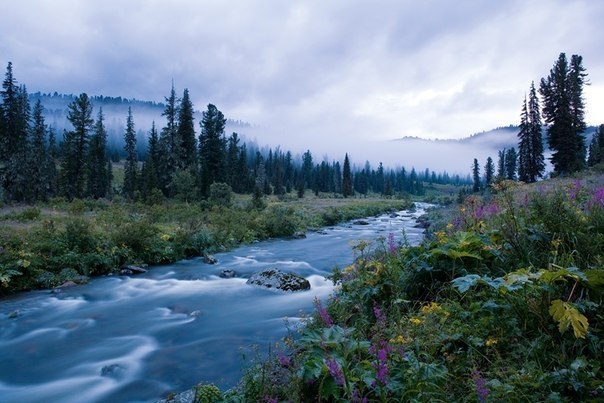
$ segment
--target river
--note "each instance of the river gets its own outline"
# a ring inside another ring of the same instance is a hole
[[[210,266],[198,258],[156,267],[141,275],[94,278],[88,284],[65,288],[56,294],[46,290],[28,292],[0,300],[0,402],[153,402],[172,392],[185,390],[200,382],[213,382],[223,390],[236,385],[245,366],[255,354],[263,354],[286,334],[289,324],[312,311],[314,298],[324,299],[332,292],[333,284],[325,278],[335,266],[343,267],[353,262],[352,244],[357,241],[387,238],[391,232],[399,243],[404,233],[409,244],[418,244],[423,236],[423,229],[413,228],[426,205],[418,204],[417,209],[365,219],[366,225],[347,223],[308,233],[306,238],[260,242],[215,255],[219,262]],[[280,293],[246,285],[246,280],[252,273],[272,267],[302,275],[310,281],[312,290],[296,293]],[[223,269],[233,269],[238,275],[234,278],[224,279],[219,276]]]

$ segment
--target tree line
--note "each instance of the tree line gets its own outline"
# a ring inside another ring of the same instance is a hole
[[[582,56],[572,55],[569,63],[565,53],[561,53],[547,76],[540,79],[539,92],[540,100],[533,80],[530,86],[529,93],[524,99],[521,109],[518,137],[518,152],[514,147],[498,151],[497,171],[490,156],[484,167],[484,176],[480,176],[480,166],[478,160],[474,158],[473,169],[473,188],[475,192],[497,180],[517,180],[528,183],[535,182],[544,176],[546,166],[544,154],[545,141],[552,152],[550,159],[553,169],[552,176],[563,176],[604,162],[604,126],[600,124],[587,148],[585,134],[587,127],[585,120],[585,104],[583,94],[583,88],[587,83],[586,79],[587,75]]]
[[[67,119],[72,128],[63,130],[62,139],[57,139],[56,130],[45,123],[42,103],[38,98],[31,109],[26,87],[18,84],[14,76],[12,63],[8,62],[0,96],[0,163],[1,199],[8,202],[36,202],[59,196],[72,200],[78,198],[110,198],[118,194],[129,200],[154,202],[175,198],[189,201],[207,199],[212,191],[254,194],[258,198],[272,194],[279,196],[293,192],[304,198],[305,192],[328,193],[345,197],[362,196],[373,193],[389,196],[408,194],[423,195],[425,182],[467,185],[470,179],[427,170],[418,173],[413,169],[387,169],[380,162],[376,169],[367,162],[361,167],[353,167],[347,153],[342,164],[338,161],[315,161],[309,149],[299,159],[278,147],[261,150],[242,141],[237,133],[225,134],[226,117],[215,105],[209,104],[196,125],[193,105],[187,88],[179,98],[173,86],[163,105],[164,126],[159,129],[153,121],[144,154],[138,149],[134,115],[129,107],[123,138],[123,159],[111,159],[106,126],[102,106],[93,118],[93,101],[100,98],[89,97],[85,92],[76,96],[67,108]],[[123,178],[113,178],[115,164],[123,164]]]

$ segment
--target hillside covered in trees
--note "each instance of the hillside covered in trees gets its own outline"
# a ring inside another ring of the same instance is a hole
[[[9,202],[33,202],[59,196],[72,200],[78,198],[109,198],[120,195],[127,199],[154,203],[166,198],[176,198],[188,201],[208,198],[212,183],[223,184],[236,193],[279,196],[295,191],[299,198],[307,191],[327,193],[346,197],[374,193],[386,196],[421,195],[424,191],[424,182],[469,185],[469,177],[450,176],[445,172],[438,173],[428,170],[417,172],[413,169],[383,167],[381,163],[375,168],[367,162],[362,166],[353,165],[345,151],[343,161],[316,160],[309,149],[301,156],[295,156],[289,151],[244,142],[236,132],[226,135],[225,130],[227,119],[215,105],[209,103],[198,119],[187,88],[179,98],[173,88],[163,104],[81,94],[77,96],[45,95],[39,93],[29,96],[25,85],[20,85],[14,75],[12,65],[8,63],[1,91],[0,150],[0,169],[2,200]],[[124,118],[126,122],[119,148],[109,139],[105,111],[128,103],[128,113]],[[133,108],[162,108],[163,124],[153,121],[143,136],[137,126]],[[50,118],[55,124],[63,120],[61,106],[66,96],[69,100],[65,117],[70,126],[60,133],[55,126],[45,121]],[[124,178],[113,178],[113,163],[124,166]],[[232,126],[246,126],[243,122],[231,121]],[[93,117],[94,103],[100,104]],[[45,110],[42,100],[50,106]]]

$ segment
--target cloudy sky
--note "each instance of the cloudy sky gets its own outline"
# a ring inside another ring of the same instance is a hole
[[[23,0],[4,2],[0,16],[0,64],[12,62],[16,79],[32,91],[114,96],[162,102],[169,93],[172,79],[178,94],[188,88],[196,108],[203,110],[208,103],[214,103],[227,117],[253,123],[258,143],[291,149],[333,152],[344,142],[359,145],[409,136],[429,138],[456,138],[518,122],[521,104],[532,80],[546,76],[560,53],[583,55],[591,86],[585,88],[588,124],[604,124],[604,2],[596,0],[323,0],[294,1],[278,0],[126,0]]]

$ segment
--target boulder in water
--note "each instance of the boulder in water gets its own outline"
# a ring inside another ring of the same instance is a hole
[[[219,261],[215,257],[209,254],[205,253],[203,253],[203,259],[204,263],[209,264],[215,264]]]
[[[237,275],[236,274],[235,270],[231,269],[222,269],[219,275],[222,278],[233,278]]]
[[[129,265],[125,265],[120,268],[120,275],[132,275],[146,273],[147,269],[142,266],[143,265],[139,266],[130,264]]]
[[[275,268],[270,268],[254,274],[248,279],[246,283],[252,285],[264,288],[285,291],[301,291],[310,289],[310,284],[308,280],[301,276],[296,274],[283,272]]]

